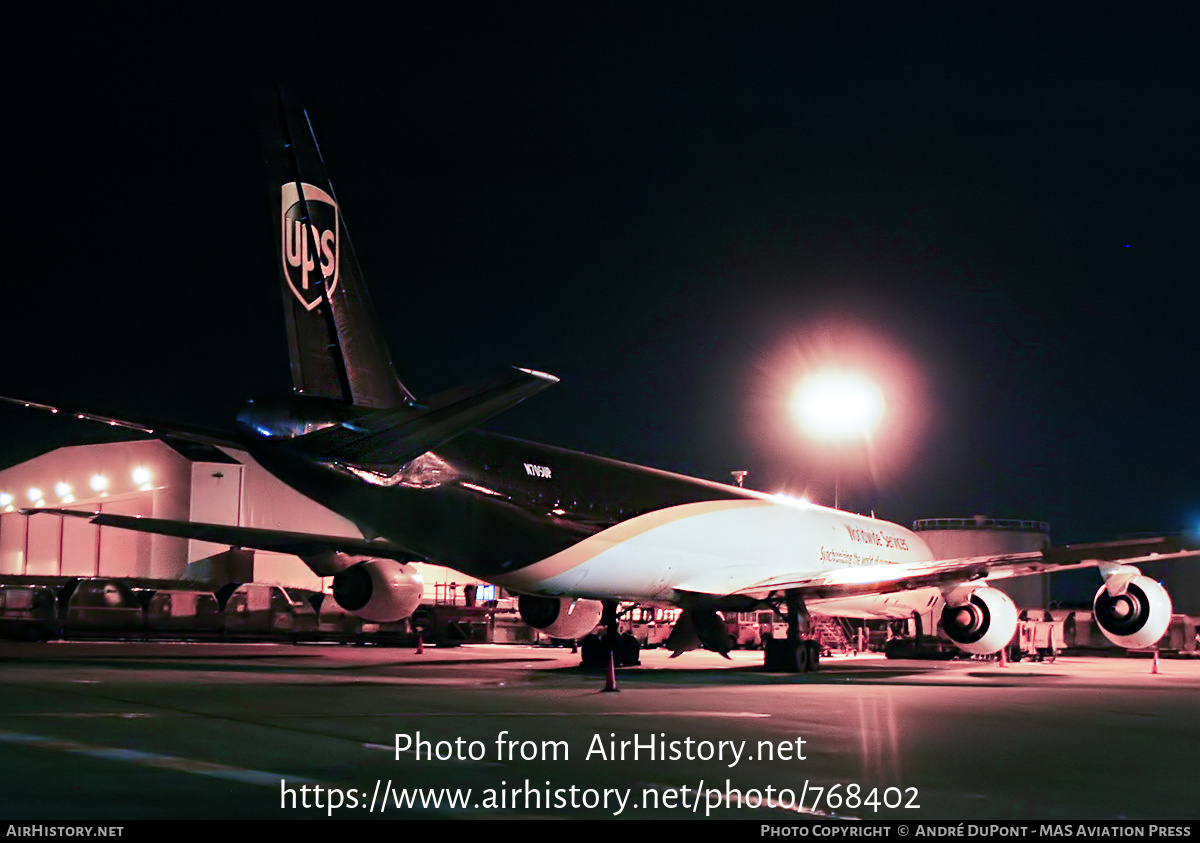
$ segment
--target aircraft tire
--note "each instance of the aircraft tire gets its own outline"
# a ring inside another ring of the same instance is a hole
[[[810,669],[810,653],[814,648],[809,648],[809,642],[784,639],[764,639],[764,670],[771,672],[800,673],[805,672]]]
[[[820,646],[818,642],[809,640],[804,642],[806,650],[806,670],[813,673],[819,669],[820,653]]]
[[[608,651],[604,646],[604,642],[599,635],[592,633],[581,639],[579,649],[581,661],[581,667],[587,670],[602,670],[607,669],[607,657]]]
[[[615,653],[618,665],[623,667],[640,666],[640,654],[641,645],[637,638],[630,633],[625,633],[618,640]]]

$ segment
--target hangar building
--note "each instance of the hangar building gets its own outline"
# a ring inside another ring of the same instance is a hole
[[[223,545],[94,525],[84,519],[49,515],[23,516],[18,510],[25,507],[48,507],[296,531],[361,538],[355,525],[283,484],[242,451],[174,441],[146,440],[63,447],[0,471],[0,577],[104,577],[203,582],[217,587],[227,582],[256,582],[328,592],[330,583],[316,576],[296,556],[264,551],[229,554]],[[425,564],[420,566],[426,585],[426,599],[431,603],[457,587],[476,582],[451,569]]]

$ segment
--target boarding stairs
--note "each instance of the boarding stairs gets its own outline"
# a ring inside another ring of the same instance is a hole
[[[816,636],[824,653],[837,652],[850,653],[854,648],[853,638],[848,635],[844,619],[826,615],[812,614],[810,616]]]

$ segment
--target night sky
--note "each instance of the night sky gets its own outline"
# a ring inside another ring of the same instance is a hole
[[[831,502],[837,474],[844,507],[905,523],[917,517],[986,515],[1049,520],[1058,543],[1200,526],[1200,399],[1196,329],[1200,290],[1200,58],[1188,8],[1072,3],[1057,8],[879,3],[816,6],[683,4],[448,4],[386,17],[327,6],[278,4],[279,18],[219,4],[185,18],[156,6],[59,7],[10,22],[1,63],[6,186],[0,394],[227,427],[242,400],[290,388],[259,133],[261,93],[273,78],[306,103],[404,383],[423,395],[515,365],[551,371],[563,382],[492,422],[493,430],[727,482],[730,469],[749,469],[749,486]],[[889,410],[870,446],[818,447],[796,431],[785,406],[801,373],[836,358],[882,379]],[[0,407],[0,465],[97,434],[59,420]]]

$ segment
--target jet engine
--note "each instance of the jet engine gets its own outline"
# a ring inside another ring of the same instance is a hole
[[[941,621],[943,632],[959,648],[971,654],[982,655],[997,652],[1011,641],[1016,631],[1018,618],[1017,608],[1009,596],[992,587],[979,587],[971,593],[967,602],[952,606],[949,600],[942,612]]]
[[[1141,648],[1153,646],[1168,630],[1173,609],[1169,595],[1161,584],[1144,575],[1138,575],[1127,582],[1123,590],[1116,594],[1109,593],[1107,584],[1101,587],[1094,598],[1094,618],[1106,637],[1116,645],[1127,648]]]
[[[390,622],[402,620],[410,616],[420,603],[424,589],[423,577],[411,566],[394,560],[368,559],[338,572],[333,579],[333,596],[338,605],[347,612],[371,622]]]
[[[526,595],[520,595],[518,602],[518,609],[523,622],[551,637],[565,639],[577,639],[591,632],[599,623],[602,613],[602,605],[599,601],[564,597],[557,598]]]

